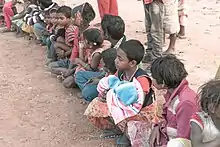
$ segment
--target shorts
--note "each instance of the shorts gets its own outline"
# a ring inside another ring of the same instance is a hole
[[[165,11],[164,18],[164,27],[165,33],[170,34],[174,34],[179,32],[180,28],[179,22],[178,5],[178,0],[167,0],[165,4],[164,2]]]

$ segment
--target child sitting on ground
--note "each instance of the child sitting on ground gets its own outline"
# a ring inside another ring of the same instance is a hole
[[[102,51],[106,50],[106,49],[110,48],[111,44],[109,41],[104,40],[104,38],[102,32],[98,29],[94,28],[90,28],[92,29],[89,29],[84,32],[83,33],[84,42],[81,42],[81,44],[84,44],[82,48],[81,46],[79,49],[79,58],[76,58],[74,61],[75,64],[77,64],[77,67],[74,73],[74,74],[69,72],[70,75],[66,74],[65,76],[67,77],[63,82],[63,83],[66,88],[70,88],[75,85],[75,75],[80,71],[92,71],[97,72],[97,75],[101,73],[100,72],[98,68],[100,67],[101,55]]]
[[[71,53],[71,50],[73,46],[74,37],[72,36],[75,36],[74,32],[76,32],[77,27],[71,24],[71,8],[67,6],[62,6],[57,10],[57,14],[59,18],[58,21],[58,23],[60,26],[65,28],[65,38],[64,38],[60,36],[56,39],[50,47],[50,51],[49,53],[51,56],[51,60],[53,61],[58,59],[56,58],[61,59],[70,57]]]
[[[17,37],[21,37],[24,36],[22,29],[22,25],[23,27],[24,20],[23,20],[25,16],[28,12],[27,10],[29,5],[37,3],[34,1],[36,0],[24,0],[23,7],[23,11],[21,11],[21,12],[17,14],[12,17],[12,23],[16,30],[16,35]]]
[[[168,56],[158,58],[152,63],[151,70],[153,81],[154,86],[159,90],[166,89],[166,94],[164,95],[165,101],[163,108],[163,115],[165,120],[158,124],[154,125],[154,127],[149,137],[149,142],[150,146],[154,146],[155,147],[165,145],[172,147],[179,144],[183,141],[189,142],[190,136],[190,119],[193,114],[198,111],[197,98],[197,94],[189,87],[188,82],[186,78],[188,74],[185,68],[183,63],[173,55],[166,55]]]
[[[99,92],[99,97],[91,102],[88,107],[85,113],[94,125],[106,131],[99,137],[104,138],[114,138],[119,135],[121,136],[117,141],[117,145],[130,145],[130,142],[126,136],[127,134],[127,122],[134,120],[142,120],[146,119],[150,116],[153,116],[148,113],[148,115],[145,115],[146,107],[153,103],[151,88],[151,80],[145,71],[138,67],[138,65],[141,61],[144,55],[144,47],[139,41],[135,40],[130,40],[121,44],[117,51],[117,56],[115,60],[115,65],[118,71],[115,74],[115,78],[116,78],[123,83],[133,83],[137,89],[136,91],[138,96],[136,100],[129,104],[123,104],[122,101],[114,101],[118,98],[114,96],[114,89],[113,91],[109,89],[109,84],[108,79],[109,81],[110,76],[103,78],[99,83],[97,89]],[[123,90],[125,92],[129,90],[125,86]],[[134,96],[135,98],[135,93],[132,97]],[[130,94],[129,92],[126,94]],[[127,99],[131,97],[127,97]]]
[[[126,40],[126,38],[124,34],[125,29],[125,25],[123,20],[118,16],[109,15],[105,15],[103,19],[102,20],[102,29],[105,35],[105,39],[111,42],[111,46],[113,49],[113,47],[117,49],[120,45],[120,44]],[[98,96],[98,91],[93,87],[97,87],[97,83],[90,84],[86,86],[79,86],[84,84],[91,79],[95,78],[95,80],[97,75],[99,79],[100,78],[105,76],[104,75],[100,73],[91,71],[80,71],[76,73],[76,82],[82,91],[82,94],[77,94],[78,97],[83,98],[87,101],[91,101],[92,100]],[[91,86],[91,90],[90,88]],[[102,75],[99,75],[100,74]],[[78,80],[79,79],[81,80]]]
[[[115,64],[114,61],[115,60],[117,55],[116,50],[117,49],[111,48],[106,50],[101,53],[102,60],[104,64],[103,66],[103,70],[102,72],[88,71],[80,71],[76,73],[76,78],[75,76],[76,83],[81,90],[82,92],[79,94],[76,95],[80,98],[84,98],[85,100],[90,102],[91,101],[98,96],[97,86],[99,81],[104,77],[107,75],[111,75],[115,74],[116,70]]]
[[[110,41],[112,44],[112,48],[118,43],[119,46],[121,44],[119,43],[126,41],[126,36],[124,35],[125,31],[125,24],[123,20],[120,16],[116,16],[108,14],[105,14],[101,22],[101,27],[104,33],[105,39]]]
[[[215,80],[217,81],[212,80],[214,81],[210,81],[202,86],[201,88],[200,95],[200,104],[202,111],[195,114],[192,118],[190,122],[191,126],[191,137],[192,147],[220,147],[220,96],[220,80]]]
[[[85,4],[76,7],[72,9],[71,14],[72,18],[72,25],[74,25],[76,29],[72,36],[73,38],[73,46],[71,55],[70,59],[65,59],[56,61],[49,64],[49,71],[50,71],[55,74],[59,75],[63,74],[65,76],[61,76],[64,78],[74,73],[76,64],[74,63],[75,59],[79,57],[79,47],[80,33],[80,29],[82,32],[82,29],[86,27],[83,26],[89,26],[89,23],[95,18],[95,14],[93,9],[91,5],[88,3],[83,3]],[[80,27],[82,26],[83,28]]]
[[[45,17],[45,23],[47,24],[46,29],[42,34],[43,34],[42,39],[41,38],[43,45],[44,43],[47,47],[49,53],[49,51],[50,47],[52,43],[52,42],[56,40],[55,35],[56,35],[56,28],[58,23],[57,14],[57,10],[58,9],[54,8],[50,10],[48,15],[46,16]],[[63,32],[64,32],[63,35],[59,35],[59,36],[64,37],[65,35],[65,31],[64,33],[65,29]],[[59,31],[59,30],[57,31],[58,33]]]

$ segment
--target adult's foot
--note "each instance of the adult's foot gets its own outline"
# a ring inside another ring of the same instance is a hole
[[[173,53],[175,53],[175,49],[173,48],[168,48],[164,53],[163,51],[163,55],[175,54]]]
[[[142,60],[142,63],[148,63],[149,64],[153,62],[153,59],[154,61],[156,57],[153,56],[152,51],[153,50],[147,49],[144,57]]]

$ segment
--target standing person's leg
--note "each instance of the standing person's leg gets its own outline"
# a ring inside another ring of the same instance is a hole
[[[113,15],[118,16],[118,5],[117,0],[110,0],[109,14]]]
[[[102,73],[100,72],[84,71],[81,71],[77,72],[75,77],[75,81],[78,86],[82,91],[82,97],[87,101],[91,101],[96,97],[98,96],[97,85],[90,85],[92,84],[85,85],[88,81],[89,79],[94,78],[100,75]]]
[[[184,39],[186,38],[185,33],[185,29],[188,23],[187,22],[188,18],[187,9],[187,3],[186,5],[185,0],[178,0],[179,3],[178,6],[179,22],[180,24],[180,30],[178,34],[178,36],[180,39]]]
[[[156,1],[155,1],[150,4],[146,5],[145,6],[146,16],[147,22],[146,29],[147,27],[148,41],[148,47],[146,51],[146,54],[143,60],[144,63],[149,63],[151,62],[162,55],[163,41],[163,35],[164,37],[163,30],[163,23],[164,11],[164,7],[163,3]]]
[[[7,29],[10,30],[11,28],[11,18],[14,14],[12,8],[12,2],[8,2],[4,4],[3,9],[3,13],[6,25]]]
[[[103,18],[105,14],[109,14],[109,12],[110,0],[97,0],[99,11],[101,19]]]
[[[168,1],[164,4],[165,8],[164,26],[165,32],[168,34],[170,34],[170,41],[168,49],[163,53],[165,54],[169,54],[174,52],[175,50],[175,45],[177,37],[177,33],[178,33],[180,29],[178,15],[178,1],[176,0],[166,0]]]

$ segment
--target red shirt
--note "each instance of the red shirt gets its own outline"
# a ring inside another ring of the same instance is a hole
[[[168,92],[164,95],[166,103],[164,104],[163,111],[163,115],[166,121],[162,123],[165,128],[165,129],[161,130],[168,135],[169,139],[176,138],[181,138],[190,139],[190,130],[191,132],[190,123],[190,119],[194,113],[195,114],[199,109],[199,107],[197,101],[197,96],[196,92],[191,89],[188,85],[188,81],[187,80],[183,80],[179,86],[174,90],[172,94]]]
[[[66,27],[65,34],[65,42],[68,46],[72,47],[72,51],[70,59],[72,62],[74,59],[79,57],[79,28],[77,26],[71,25],[67,28]]]

